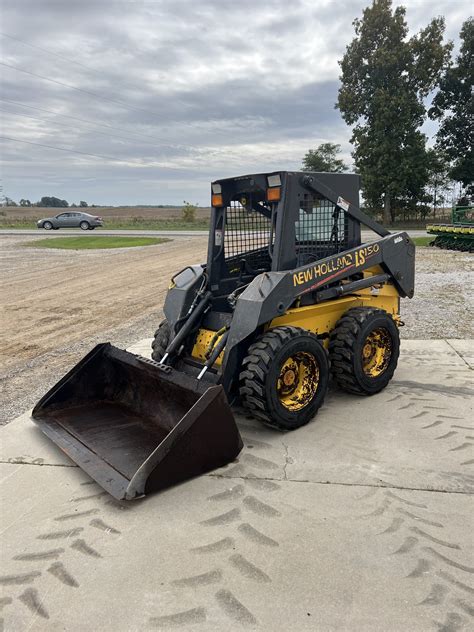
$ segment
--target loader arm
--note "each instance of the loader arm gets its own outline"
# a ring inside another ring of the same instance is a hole
[[[332,189],[319,179],[314,176],[307,175],[302,177],[300,181],[302,186],[306,189],[315,193],[320,194],[340,208],[344,209],[346,213],[358,222],[363,224],[368,228],[374,231],[380,236],[384,237],[390,235],[390,231],[374,220],[353,204],[336,194]]]

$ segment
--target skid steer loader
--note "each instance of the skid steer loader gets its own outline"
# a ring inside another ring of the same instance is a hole
[[[219,180],[212,183],[212,207],[207,263],[188,266],[172,277],[164,306],[165,318],[154,335],[152,359],[143,358],[103,343],[94,349],[38,402],[32,416],[41,429],[93,478],[118,499],[131,499],[229,463],[243,448],[230,406],[237,401],[254,417],[279,430],[294,430],[310,421],[324,401],[330,373],[340,388],[359,395],[372,395],[383,389],[394,375],[399,353],[400,297],[413,297],[415,245],[404,231],[392,234],[358,209],[359,176],[350,174],[306,173],[281,171]],[[377,233],[380,239],[362,244],[361,225]]]

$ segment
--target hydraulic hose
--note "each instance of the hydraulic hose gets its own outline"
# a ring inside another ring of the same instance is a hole
[[[166,361],[168,357],[174,353],[179,349],[186,338],[197,321],[201,316],[209,305],[212,295],[211,291],[207,291],[199,303],[173,339],[171,340],[161,361],[162,365]]]
[[[225,347],[229,333],[228,329],[222,336],[220,340],[214,348],[210,356],[207,360],[204,366],[198,376],[197,378],[199,381],[209,368],[214,364],[218,357]]]
[[[229,326],[224,326],[216,332],[215,333],[211,339],[208,345],[204,354],[206,359],[209,359],[215,344],[219,337],[223,335],[227,330]]]

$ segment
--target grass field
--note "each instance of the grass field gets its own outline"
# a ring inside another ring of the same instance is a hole
[[[51,217],[62,212],[78,210],[83,210],[93,215],[97,215],[103,218],[105,229],[114,230],[170,230],[177,231],[208,230],[209,226],[211,211],[210,207],[197,207],[195,222],[183,222],[181,207],[166,207],[136,206],[134,207],[101,207],[80,209],[68,208],[20,207],[3,207],[0,211],[0,229],[31,229],[36,228],[36,221],[41,218]],[[431,222],[428,218],[424,221],[398,222],[390,226],[390,230],[408,230],[425,229],[426,223]],[[437,222],[444,221],[441,216],[436,218]]]
[[[413,242],[414,242],[416,246],[429,246],[430,242],[433,241],[434,237],[432,236],[427,236],[425,237],[417,237],[413,238]]]
[[[24,246],[36,248],[51,248],[73,250],[108,249],[119,248],[125,248],[155,245],[172,241],[166,238],[136,237],[123,237],[80,236],[76,237],[66,237],[48,238],[25,243]]]
[[[197,208],[195,222],[187,222],[183,220],[181,208],[177,207],[99,207],[82,209],[92,215],[102,217],[105,229],[144,230],[209,230],[210,208]],[[36,228],[36,223],[38,219],[55,216],[63,212],[81,210],[72,208],[16,207],[3,207],[0,211],[0,228],[7,229],[31,229]]]
[[[200,231],[209,229],[209,221],[205,219],[197,219],[193,222],[185,222],[179,219],[157,219],[157,220],[142,218],[135,218],[119,219],[111,218],[104,221],[104,229],[113,230],[119,229],[128,230],[175,230],[191,231],[193,230]],[[0,218],[0,229],[36,229],[36,221],[28,220],[20,218]]]

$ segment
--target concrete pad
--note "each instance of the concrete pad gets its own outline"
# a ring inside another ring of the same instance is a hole
[[[0,452],[0,462],[5,463],[39,465],[45,465],[71,467],[76,467],[69,457],[64,454],[41,432],[31,420],[31,411],[28,411],[5,426],[3,426],[1,431]]]
[[[246,628],[262,630],[360,630],[377,631],[434,630],[467,631],[471,622],[474,569],[472,475],[474,436],[471,371],[450,341],[405,341],[396,377],[384,392],[370,398],[350,396],[332,389],[314,422],[296,432],[283,434],[267,428],[239,411],[235,414],[246,445],[236,463],[140,501],[116,503],[44,437],[25,415],[2,429],[1,489],[2,567],[0,579],[5,630],[131,631],[183,629],[216,631]],[[131,349],[148,356],[150,340]]]
[[[474,369],[474,339],[450,339],[446,342],[454,349],[469,366],[472,369]]]

